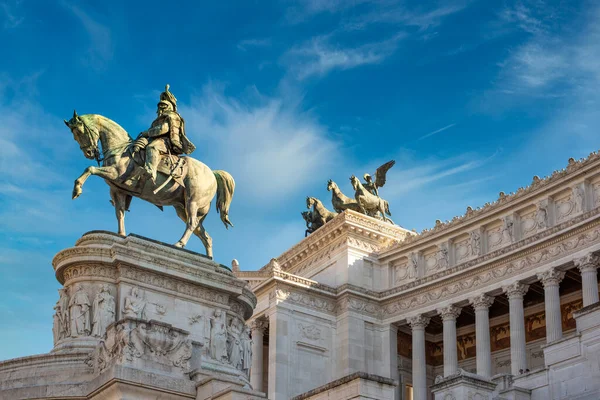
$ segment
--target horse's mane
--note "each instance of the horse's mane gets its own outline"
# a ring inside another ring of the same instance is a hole
[[[107,129],[116,134],[118,133],[128,138],[128,140],[132,140],[127,131],[114,121],[108,118],[98,114],[87,114],[80,117],[87,123],[94,124],[99,123],[107,128]]]

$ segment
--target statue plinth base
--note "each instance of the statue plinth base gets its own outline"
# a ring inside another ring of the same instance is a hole
[[[52,261],[57,279],[64,287],[55,308],[54,327],[55,346],[49,354],[0,362],[1,399],[6,394],[12,399],[71,397],[144,399],[158,396],[167,399],[205,398],[200,396],[210,392],[214,399],[265,398],[264,394],[251,390],[247,367],[251,361],[249,332],[244,321],[250,317],[256,304],[256,299],[244,280],[237,279],[229,269],[202,255],[134,235],[123,237],[107,232],[86,233],[73,247],[59,252]]]

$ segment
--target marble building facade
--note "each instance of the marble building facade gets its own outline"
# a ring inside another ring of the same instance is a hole
[[[600,155],[592,153],[587,159],[569,161],[567,167],[543,179],[534,176],[532,184],[511,194],[500,193],[497,200],[478,209],[468,207],[465,214],[446,222],[436,221],[434,228],[417,234],[351,211],[343,213],[257,271],[234,271],[235,276],[248,282],[258,301],[250,321],[254,355],[250,378],[253,389],[266,392],[269,399],[493,399],[600,399],[600,311],[597,269],[600,263]]]

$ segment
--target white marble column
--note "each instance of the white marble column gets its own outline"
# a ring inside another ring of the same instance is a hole
[[[470,303],[473,307],[475,311],[476,327],[476,362],[477,374],[484,377],[489,378],[492,376],[491,365],[491,344],[490,335],[489,312],[489,307],[494,303],[494,298],[485,294],[481,294],[469,299]]]
[[[527,369],[526,342],[523,303],[523,298],[530,286],[520,282],[516,282],[502,288],[509,300],[510,316],[509,314],[510,326],[511,364],[511,372],[514,376],[520,374],[520,370],[524,371]]]
[[[444,364],[444,376],[446,377],[458,373],[457,341],[456,326],[456,320],[462,309],[453,305],[450,305],[437,310],[438,314],[442,317],[443,323],[443,342]]]
[[[552,268],[537,274],[544,287],[545,301],[546,340],[548,344],[562,338],[562,326],[561,311],[559,289],[559,285],[566,273],[555,268]]]
[[[597,269],[600,263],[600,256],[590,253],[585,256],[574,260],[574,263],[581,273],[582,283],[583,307],[599,302],[599,297],[597,275]]]
[[[254,390],[263,391],[263,345],[264,331],[267,325],[266,321],[259,319],[257,319],[252,322],[251,328],[252,336],[252,362],[250,374],[250,379],[251,385]]]
[[[426,374],[426,359],[425,336],[425,328],[431,319],[420,314],[415,316],[408,318],[408,323],[410,324],[412,331],[412,373],[413,395],[413,400],[428,400]]]

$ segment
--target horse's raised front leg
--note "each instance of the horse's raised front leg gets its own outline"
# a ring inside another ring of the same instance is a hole
[[[91,175],[95,175],[99,176],[104,179],[110,180],[114,180],[118,178],[118,170],[114,167],[98,167],[88,166],[85,170],[81,176],[75,180],[74,186],[72,194],[72,199],[75,199],[81,195],[82,191],[82,187],[85,182]]]
[[[127,194],[117,190],[111,189],[110,191],[111,201],[115,208],[115,211],[118,222],[118,235],[126,236],[124,217],[125,211],[127,211],[129,204],[131,200],[131,196],[127,195]]]

